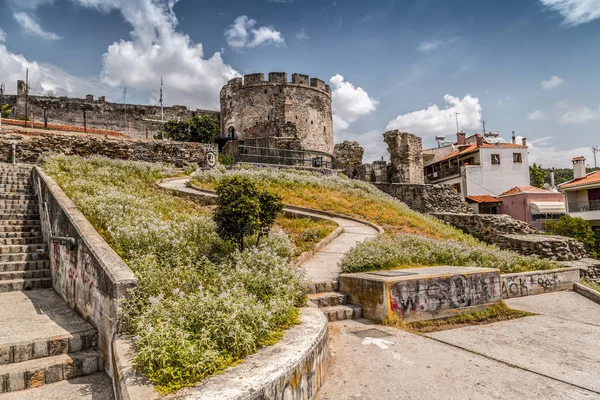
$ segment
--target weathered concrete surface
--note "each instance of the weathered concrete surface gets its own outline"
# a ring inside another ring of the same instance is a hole
[[[112,376],[111,353],[111,344],[118,327],[119,302],[127,293],[129,289],[137,286],[137,278],[125,263],[101,237],[72,201],[53,180],[37,166],[34,170],[34,180],[40,200],[40,213],[43,217],[41,227],[45,242],[49,243],[50,262],[54,289],[68,304],[72,308],[98,331],[98,347],[104,355],[105,368]],[[68,244],[50,239],[51,231],[54,236],[70,237],[75,238],[77,246],[74,250]],[[49,219],[43,206],[44,201],[48,205]]]
[[[515,366],[522,369],[530,371],[592,391],[596,398],[600,398],[600,348],[597,343],[600,336],[600,325],[588,321],[597,321],[600,314],[600,306],[584,298],[573,298],[574,293],[561,292],[506,301],[512,307],[529,311],[539,311],[541,315],[500,322],[482,326],[475,326],[428,334],[432,338]]]
[[[388,318],[399,318],[405,321],[414,321],[446,317],[460,313],[482,308],[500,301],[501,291],[499,269],[442,266],[440,267],[430,267],[340,275],[340,290],[350,296],[351,303],[360,304],[366,317],[376,321],[382,321]]]
[[[573,290],[578,294],[596,303],[600,304],[600,292],[599,292],[584,285],[577,283],[576,282],[573,286]]]
[[[504,299],[527,296],[572,289],[574,284],[580,281],[580,272],[579,268],[565,268],[546,271],[537,271],[521,273],[505,274],[501,275],[502,283],[502,298]]]
[[[70,380],[61,381],[50,385],[44,386],[40,388],[30,389],[23,391],[8,393],[0,395],[0,400],[97,400],[114,400],[113,391],[111,381],[107,374],[102,372]]]
[[[599,305],[572,291],[552,293],[536,296],[511,299],[505,301],[511,308],[559,318],[581,322],[600,326],[600,305]],[[595,339],[600,341],[600,338]]]
[[[344,321],[329,324],[332,353],[330,372],[319,394],[319,400],[440,399],[508,399],[587,399],[598,398],[597,394],[489,359],[427,338],[392,328],[372,325],[355,321]],[[356,336],[352,332],[372,328],[391,335],[384,337],[367,339]]]

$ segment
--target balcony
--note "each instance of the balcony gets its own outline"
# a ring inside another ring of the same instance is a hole
[[[439,171],[428,173],[426,177],[429,182],[441,180],[460,175],[460,168],[462,167],[456,166],[451,168],[450,168]]]
[[[590,201],[578,202],[569,202],[569,213],[580,212],[585,212],[600,211],[600,200],[588,200]]]

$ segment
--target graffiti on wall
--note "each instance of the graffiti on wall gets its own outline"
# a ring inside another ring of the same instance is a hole
[[[497,274],[474,274],[470,275],[457,275],[446,277],[413,280],[397,282],[390,289],[390,302],[391,310],[401,318],[418,313],[430,313],[434,314],[446,310],[459,309],[496,302],[500,299],[500,282]]]
[[[558,273],[540,273],[540,274],[516,276],[502,276],[502,298],[510,298],[527,296],[547,292],[551,292],[556,290],[560,290],[560,286],[562,281]]]

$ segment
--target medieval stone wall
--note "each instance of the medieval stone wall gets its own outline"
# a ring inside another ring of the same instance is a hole
[[[422,139],[412,134],[395,130],[384,133],[384,141],[388,146],[388,150],[390,157],[391,168],[390,173],[392,183],[399,183],[424,184],[424,169],[422,151]]]
[[[424,213],[453,213],[472,214],[473,211],[454,188],[448,185],[411,184],[393,183],[375,183],[376,187],[408,205],[413,210]]]
[[[147,132],[150,139],[160,131],[161,110],[159,106],[113,103],[105,101],[104,97],[95,98],[89,95],[85,98],[49,97],[28,95],[29,120],[44,123],[44,107],[46,107],[47,124],[59,124],[79,126],[83,127],[83,108],[86,109],[87,127],[104,130],[121,132],[132,137],[145,138]],[[164,107],[164,120],[186,120],[198,115],[209,115],[219,124],[219,112],[207,110],[191,110],[184,106]],[[2,100],[5,104],[9,104],[15,118],[25,117],[25,96],[24,87],[17,90],[17,95],[5,95]]]
[[[299,74],[292,74],[292,82],[288,82],[287,73],[269,73],[268,80],[264,80],[264,73],[246,75],[242,78],[235,78],[222,88],[220,95],[221,107],[221,131],[235,139],[243,139],[256,137],[273,136],[279,137],[292,136],[299,138],[304,150],[313,150],[334,153],[331,89],[324,81]]]
[[[212,145],[179,142],[114,138],[97,135],[73,134],[61,134],[17,132],[3,133],[0,137],[0,162],[11,162],[12,156],[12,146],[14,142],[16,149],[16,162],[23,163],[36,163],[43,154],[53,152],[69,155],[76,155],[85,157],[97,155],[116,159],[155,162],[164,162],[180,167],[188,163],[197,164],[201,167],[206,167],[206,154],[210,151],[217,152]]]
[[[363,164],[364,148],[361,147],[358,142],[354,141],[353,142],[345,141],[341,143],[335,144],[333,153],[335,160],[336,169],[341,170],[344,175],[354,179],[362,179],[364,175]]]

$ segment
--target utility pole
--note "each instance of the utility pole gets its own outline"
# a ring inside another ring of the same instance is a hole
[[[161,115],[161,123],[164,119],[164,115],[163,100],[163,79],[161,75],[160,97]]]
[[[600,153],[600,146],[594,146],[596,147],[592,147],[592,149],[594,156],[594,164],[595,168],[598,168],[597,161],[596,153]]]
[[[123,92],[124,116],[125,128],[125,132],[127,132],[127,122],[126,105],[126,99],[127,89],[125,88],[123,88]]]
[[[459,127],[458,119],[458,115],[460,115],[460,113],[456,112],[455,113],[456,121],[456,125],[457,133],[459,133],[460,132]]]
[[[4,104],[3,98],[5,87],[4,83],[1,83],[0,86],[0,128],[2,125],[2,112]]]
[[[82,107],[83,115],[83,119],[84,133],[87,133],[87,126],[86,111],[86,107],[84,106]]]
[[[25,95],[25,121],[27,121],[29,120],[28,103],[28,92],[29,88],[28,81],[28,67],[26,70]]]

